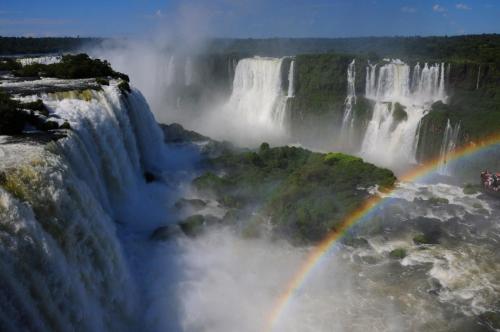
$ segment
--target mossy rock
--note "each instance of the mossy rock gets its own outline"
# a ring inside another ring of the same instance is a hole
[[[403,248],[398,248],[393,250],[389,253],[389,257],[393,258],[394,259],[402,259],[406,257],[407,253],[405,249]]]
[[[468,184],[466,184],[463,189],[463,193],[467,195],[472,195],[476,194],[480,191],[480,187],[476,185]]]
[[[205,222],[205,220],[204,216],[200,215],[194,215],[185,219],[179,223],[179,225],[183,233],[188,236],[192,237],[200,234],[203,230]]]
[[[97,84],[102,85],[109,86],[109,80],[105,78],[99,77],[100,78],[96,78],[96,82]]]
[[[72,129],[70,124],[68,123],[70,122],[65,121],[59,128],[61,129],[70,130]]]
[[[422,233],[413,237],[413,241],[416,245],[431,244],[435,244],[439,243],[439,234],[437,233],[430,233],[426,234]]]
[[[394,121],[398,123],[402,121],[406,121],[408,117],[408,115],[404,106],[397,102],[395,103],[394,103],[392,107],[393,107],[392,114]]]
[[[151,240],[161,241],[165,241],[170,239],[180,234],[179,226],[175,225],[166,225],[168,226],[163,226],[158,228],[154,230],[150,237]]]
[[[444,205],[449,204],[449,200],[445,198],[434,196],[432,196],[432,197],[428,199],[428,202],[433,205]]]

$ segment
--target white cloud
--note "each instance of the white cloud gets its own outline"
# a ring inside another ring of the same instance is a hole
[[[442,6],[438,4],[434,4],[436,5],[433,5],[432,9],[434,10],[432,11],[439,12],[446,12],[446,9]]]
[[[415,13],[417,11],[416,8],[412,7],[405,6],[401,8],[401,11],[407,13]]]
[[[456,8],[460,10],[469,10],[472,8],[467,5],[463,3],[458,3],[457,5],[456,3]]]

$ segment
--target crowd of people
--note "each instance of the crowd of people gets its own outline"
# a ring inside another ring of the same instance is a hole
[[[482,172],[481,173],[481,180],[483,187],[495,191],[500,191],[500,173],[491,173],[487,170],[486,170]]]

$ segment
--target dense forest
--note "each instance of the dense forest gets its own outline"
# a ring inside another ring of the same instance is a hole
[[[396,57],[408,60],[417,60],[422,57],[428,60],[479,63],[500,63],[500,34],[483,34],[479,35],[428,37],[369,37],[347,38],[292,38],[248,39],[213,39],[208,45],[207,53],[228,53],[250,55],[278,56],[319,53],[336,53],[367,56],[371,58]],[[0,54],[54,53],[77,50],[84,46],[101,43],[104,39],[96,38],[35,38],[13,37],[0,37]]]
[[[75,51],[84,46],[100,43],[102,39],[96,38],[81,38],[67,37],[57,38],[53,37],[45,38],[11,37],[0,37],[0,55],[28,54],[59,53],[66,52]]]
[[[500,34],[484,34],[478,35],[431,37],[370,37],[348,38],[335,38],[331,39],[321,38],[287,39],[283,38],[261,39],[214,39],[209,52],[255,54],[259,55],[274,56],[320,53],[337,53],[366,56],[372,58],[379,58],[383,57],[400,58],[408,60],[417,60],[421,58],[432,59],[438,61],[442,60],[460,62],[486,63],[499,62],[500,46]]]

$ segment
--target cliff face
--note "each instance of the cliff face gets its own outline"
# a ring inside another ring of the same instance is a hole
[[[439,101],[433,104],[421,121],[418,132],[417,161],[422,161],[439,156],[440,146],[448,121],[453,126],[460,125],[458,144],[460,145],[479,140],[498,131],[500,127],[500,67],[497,63],[445,62],[445,87],[447,98],[445,103]],[[345,55],[330,54],[320,55],[300,55],[296,57],[295,78],[295,97],[289,100],[290,125],[292,137],[300,141],[323,141],[326,148],[340,139],[339,134],[345,107],[347,88],[347,70],[354,57]],[[373,112],[373,102],[365,98],[366,70],[367,58],[356,57],[355,82],[356,101],[353,105],[353,116],[355,135],[351,136],[352,146],[359,147]],[[425,62],[434,63],[431,59],[420,59],[421,65]],[[413,69],[417,60],[413,60],[408,64]]]
[[[439,147],[434,143],[442,139],[448,119],[452,125],[460,124],[459,145],[480,141],[481,139],[497,132],[500,128],[500,91],[498,87],[500,83],[500,67],[496,64],[456,63],[451,63],[448,78],[448,93],[449,97],[446,105],[441,103],[435,103],[427,115],[422,119],[418,147],[418,159],[422,161],[436,157],[439,153]]]

